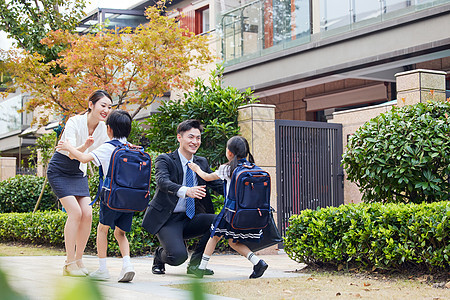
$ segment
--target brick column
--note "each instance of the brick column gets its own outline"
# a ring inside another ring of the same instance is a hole
[[[16,158],[14,157],[0,157],[0,180],[2,181],[7,179],[16,175]]]
[[[257,104],[249,104],[238,108],[238,121],[240,128],[240,133],[249,143],[250,151],[254,158],[257,165],[269,173],[271,177],[271,205],[276,211],[277,207],[276,178],[275,128],[275,105]],[[269,249],[266,251],[272,251],[277,248],[274,246],[266,249]],[[277,219],[277,214],[275,211],[274,216],[275,222]]]
[[[397,89],[397,106],[399,107],[416,104],[421,102],[434,101],[445,101],[445,80],[446,72],[420,69],[409,71],[395,74]]]

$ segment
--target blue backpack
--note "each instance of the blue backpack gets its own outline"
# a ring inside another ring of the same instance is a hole
[[[117,140],[112,140],[107,142],[116,147],[111,156],[109,168],[106,177],[103,182],[104,175],[101,165],[99,168],[99,188],[96,199],[100,195],[101,201],[111,209],[124,212],[129,212],[142,211],[146,209],[149,201],[149,193],[151,173],[151,159],[149,154],[145,152],[142,147],[136,146],[129,144],[123,144]]]
[[[269,173],[263,170],[259,167],[245,160],[241,160],[233,172],[229,189],[229,195],[225,195],[224,214],[224,218],[235,229],[241,230],[252,229],[261,229],[266,227],[269,221],[270,211],[270,189],[271,183]]]

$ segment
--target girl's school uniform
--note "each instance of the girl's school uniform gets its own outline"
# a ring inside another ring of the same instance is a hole
[[[87,165],[74,159],[70,159],[67,151],[55,151],[49,163],[47,171],[47,178],[52,189],[59,199],[68,196],[75,196],[90,197],[87,174]],[[68,140],[74,147],[78,147],[84,143],[88,137],[87,117],[87,113],[71,117],[67,122],[60,140]],[[95,149],[110,139],[107,135],[105,122],[101,121],[97,126],[93,134],[94,141],[93,145],[86,150],[85,153]]]
[[[233,241],[243,241],[258,242],[262,236],[262,229],[258,229],[240,230],[232,228],[231,224],[226,221],[223,217],[222,211],[219,215],[217,215],[211,226],[211,236],[221,236],[227,239],[233,239]],[[230,166],[226,164],[222,164],[214,173],[221,179],[226,181],[226,195],[228,195],[231,179],[229,175]]]

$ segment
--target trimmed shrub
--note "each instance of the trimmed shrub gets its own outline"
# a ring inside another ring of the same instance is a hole
[[[14,213],[0,214],[0,241],[18,241],[40,245],[45,244],[64,248],[64,226],[68,215],[62,211],[48,212],[24,213]],[[133,220],[132,230],[127,234],[130,244],[130,250],[132,255],[142,255],[154,250],[158,244],[157,236],[152,236],[141,227],[142,216],[136,215]],[[93,221],[92,228],[87,247],[88,250],[96,251],[96,238],[98,222],[98,208],[95,208],[93,214]],[[120,255],[119,248],[113,234],[113,230],[110,230],[108,236],[108,255]]]
[[[39,197],[45,178],[32,175],[16,175],[16,176],[0,182],[0,213],[17,212],[32,212]],[[42,210],[55,210],[57,207],[57,200],[48,183],[47,182],[39,207]]]
[[[286,233],[284,248],[289,257],[296,261],[309,264],[314,263],[328,263],[333,265],[348,264],[367,268],[396,269],[411,264],[428,267],[430,269],[437,268],[448,269],[450,265],[450,243],[448,239],[450,231],[450,202],[444,201],[427,204],[384,204],[379,203],[369,204],[364,203],[343,205],[315,210],[305,210],[300,214],[291,217]]]
[[[450,113],[450,102],[430,102],[407,106],[400,108],[395,107],[390,111],[380,115],[366,123],[350,138],[348,149],[343,156],[343,164],[346,170],[349,180],[357,183],[363,195],[363,200],[367,202],[410,202],[415,203],[449,200],[450,150],[450,126],[448,117]]]

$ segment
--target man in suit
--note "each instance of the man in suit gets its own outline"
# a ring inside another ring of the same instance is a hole
[[[207,182],[191,171],[186,164],[192,161],[199,165],[202,170],[208,173],[212,172],[205,158],[195,155],[201,143],[202,126],[198,120],[186,120],[179,124],[177,130],[177,139],[180,147],[174,152],[158,156],[155,161],[155,174],[157,186],[156,192],[145,213],[142,225],[149,233],[157,235],[160,245],[155,252],[152,270],[152,274],[165,274],[165,264],[176,266],[185,262],[188,257],[185,240],[198,237],[202,237],[191,257],[187,271],[188,274],[194,274],[200,262],[206,244],[209,238],[209,229],[215,217],[213,205],[206,185],[221,194],[223,193],[223,184],[220,180]],[[213,270],[207,270],[204,275],[213,275]]]

